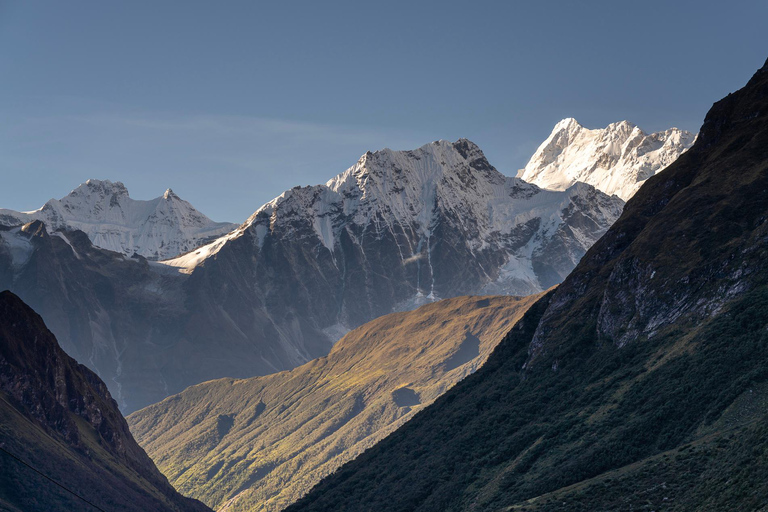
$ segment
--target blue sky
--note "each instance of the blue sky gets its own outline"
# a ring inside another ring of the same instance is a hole
[[[169,187],[214,219],[240,222],[266,201],[292,186],[322,183],[353,164],[364,151],[383,148],[410,149],[437,139],[469,138],[479,144],[493,165],[506,174],[515,174],[559,119],[572,116],[590,128],[627,118],[649,132],[676,126],[696,132],[712,102],[743,85],[768,56],[768,1],[694,2],[690,1],[492,2],[370,2],[140,1],[0,1],[0,207],[24,210],[36,208],[52,197],[60,197],[90,177],[124,182],[136,199],[156,197]]]

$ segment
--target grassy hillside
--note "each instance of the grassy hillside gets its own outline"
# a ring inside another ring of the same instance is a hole
[[[764,415],[739,427],[720,430],[677,448],[571,486],[507,507],[506,511],[530,512],[636,510],[676,511],[683,512],[694,510],[698,511],[767,510],[765,484],[768,478],[768,420]]]
[[[90,425],[70,415],[78,428],[77,436],[83,443],[82,450],[75,450],[67,443],[18,411],[6,394],[0,392],[0,436],[2,447],[102,509],[112,511],[141,511],[151,509],[161,511],[207,510],[200,504],[195,504],[175,494],[167,483],[160,484],[141,472],[124,464],[104,447],[104,443]],[[0,456],[2,463],[2,477],[0,481],[0,510],[40,511],[63,510],[94,511],[98,510],[2,452]]]
[[[353,330],[337,343],[330,354],[291,371],[244,380],[224,379],[201,384],[128,417],[134,435],[177,488],[219,510],[280,510],[307,492],[314,484],[397,428],[468,374],[477,369],[507,331],[539,296],[523,297],[462,297],[436,302],[413,311],[387,315]]]
[[[289,511],[314,511],[603,510],[758,510],[768,506],[768,482],[765,478],[765,395],[768,384],[768,75],[768,64],[740,91],[715,104],[707,116],[696,145],[671,166],[648,181],[627,205],[621,218],[589,252],[565,282],[531,308],[478,372],[464,380],[400,429],[325,480]]]

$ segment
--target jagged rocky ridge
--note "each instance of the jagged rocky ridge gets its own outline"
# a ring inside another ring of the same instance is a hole
[[[94,505],[110,511],[211,511],[201,503],[178,494],[135,441],[103,382],[92,372],[65,354],[39,316],[12,293],[5,291],[0,294],[0,439],[2,466],[0,473],[0,509],[13,511],[90,510],[91,506],[42,477],[10,456],[6,451],[21,459]]]
[[[257,272],[252,277],[262,289],[276,289],[276,283],[267,281],[269,275],[298,277],[302,267],[310,267],[315,279],[295,282],[301,302],[310,302],[301,289],[321,275],[320,284],[328,298],[325,314],[349,328],[396,309],[406,309],[425,301],[483,291],[523,295],[538,292],[560,282],[620,213],[624,203],[580,183],[560,193],[545,191],[516,178],[506,177],[493,168],[476,145],[462,138],[458,142],[437,141],[413,151],[384,150],[365,154],[357,164],[324,185],[291,189],[258,210],[242,227],[218,241],[182,257],[164,263],[189,272],[200,267],[220,265],[219,260],[232,257],[256,259]]]
[[[35,220],[43,221],[49,229],[81,230],[87,234],[94,245],[129,256],[135,253],[152,260],[171,258],[187,252],[234,229],[236,224],[214,222],[198,211],[190,203],[178,197],[170,188],[160,197],[150,200],[135,200],[129,197],[128,190],[121,182],[104,181],[91,179],[79,186],[62,199],[51,199],[40,209],[28,212],[18,212],[0,208],[0,226],[19,226]]]
[[[562,192],[547,191],[497,172],[473,143],[461,139],[454,143],[439,141],[410,152],[380,151],[364,155],[357,164],[324,186],[293,188],[257,211],[244,225],[213,243],[170,261],[152,262],[140,257],[131,258],[93,246],[83,232],[46,227],[40,221],[0,230],[0,286],[11,289],[41,313],[66,350],[101,375],[126,414],[194,384],[219,377],[250,377],[292,368],[328,353],[333,343],[348,330],[391,311],[411,309],[426,301],[477,293],[532,294],[559,282],[620,214],[624,202],[580,183]]]
[[[617,195],[626,201],[639,189],[643,182],[672,163],[695,142],[695,135],[673,127],[665,131],[648,134],[628,121],[613,123],[602,129],[586,129],[571,117],[557,123],[550,135],[539,147],[525,167],[518,172],[518,177],[546,189],[564,190],[578,181],[590,184],[609,195]]]
[[[319,484],[307,497],[288,509],[292,511],[412,510],[416,511],[509,510],[759,510],[768,502],[767,468],[768,332],[768,201],[768,61],[743,89],[716,103],[707,115],[696,144],[663,172],[649,179],[628,203],[622,216],[557,289],[538,301],[504,339],[484,365],[393,434]]]
[[[128,416],[132,432],[176,488],[220,511],[279,511],[303,495],[322,478],[386,436],[483,363],[503,335],[537,298],[539,294],[522,298],[504,296],[448,298],[408,312],[394,313],[371,321],[342,337],[327,357],[321,357],[291,371],[243,380],[223,379],[202,383]]]

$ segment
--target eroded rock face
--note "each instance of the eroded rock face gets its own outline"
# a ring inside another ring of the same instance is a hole
[[[130,438],[127,426],[117,410],[104,384],[93,372],[78,364],[60,349],[53,336],[45,327],[40,317],[36,315],[19,299],[8,291],[0,293],[0,327],[2,331],[0,384],[3,392],[10,396],[31,416],[48,429],[61,435],[72,446],[79,449],[86,449],[81,442],[78,427],[68,413],[73,413],[82,418],[103,436],[113,454],[123,459],[138,462],[142,469],[152,468],[152,464]]]
[[[561,310],[586,301],[584,296],[599,297],[595,332],[603,341],[622,346],[635,340],[650,337],[683,318],[700,321],[720,312],[723,305],[748,291],[755,285],[754,278],[761,270],[767,247],[765,202],[757,197],[767,186],[765,169],[768,153],[765,148],[763,119],[768,101],[767,69],[758,71],[746,87],[716,103],[707,114],[694,150],[685,154],[663,174],[653,178],[628,203],[624,214],[608,233],[589,252],[580,265],[559,288],[532,342],[530,364],[550,346],[554,346],[559,328],[565,321]]]
[[[22,455],[66,485],[79,491],[101,505],[110,504],[116,510],[176,510],[203,511],[208,509],[201,504],[177,494],[134,440],[106,386],[94,373],[65,354],[39,316],[11,292],[0,292],[0,391],[5,398],[1,403],[3,446],[18,456]],[[37,488],[28,481],[18,482],[19,468],[9,461],[4,461],[0,499],[24,510],[43,510],[70,509],[71,496],[60,497],[50,485]],[[20,416],[33,424],[19,428],[14,426]],[[130,472],[134,481],[120,478],[119,471]]]
[[[580,182],[563,192],[547,191],[495,171],[475,144],[463,139],[453,143],[440,140],[413,151],[366,153],[355,166],[323,185],[291,189],[258,210],[247,222],[224,237],[175,259],[157,262],[96,248],[83,232],[34,223],[0,230],[0,284],[18,294],[41,314],[67,351],[100,374],[126,414],[194,384],[219,377],[249,377],[289,369],[326,354],[345,332],[381,315],[414,308],[437,299],[470,294],[500,294],[523,295],[538,292],[560,282],[621,213],[623,202]]]

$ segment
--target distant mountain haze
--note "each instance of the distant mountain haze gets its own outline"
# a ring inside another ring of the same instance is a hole
[[[61,200],[52,199],[38,210],[23,213],[0,208],[0,226],[18,226],[36,220],[43,221],[49,230],[80,230],[86,233],[94,245],[129,256],[135,253],[152,260],[170,258],[191,250],[208,241],[235,229],[235,224],[214,222],[198,211],[190,204],[180,198],[169,189],[160,197],[150,200],[135,200],[129,197],[128,191],[121,182],[92,180],[80,185]]]

